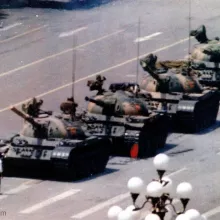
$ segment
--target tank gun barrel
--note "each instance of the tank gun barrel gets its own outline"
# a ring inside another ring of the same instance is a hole
[[[26,121],[33,125],[35,127],[39,127],[39,124],[36,122],[35,121],[33,118],[17,109],[17,108],[13,106],[12,108],[11,106],[11,111],[12,111],[17,115],[20,117],[21,117]]]
[[[100,100],[95,100],[97,99],[90,98],[86,96],[85,99],[85,101],[88,101],[93,103],[101,107],[106,107],[107,104]]]
[[[86,97],[85,96],[85,100],[93,103],[101,107],[106,108],[111,107],[115,107],[115,104],[113,103],[107,103],[101,100],[97,100],[92,98]]]
[[[107,103],[101,100],[97,100],[92,98],[86,97],[85,96],[85,100],[93,103],[97,105],[98,106],[103,108],[103,114],[106,115],[115,115],[115,103],[111,102],[113,103],[109,102]]]

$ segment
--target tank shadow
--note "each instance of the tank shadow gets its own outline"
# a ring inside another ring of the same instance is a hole
[[[195,150],[190,148],[188,149],[182,150],[174,152],[168,153],[167,155],[171,157],[177,155],[178,154],[187,153]]]
[[[6,13],[7,13],[0,9],[0,22],[1,20],[7,19],[8,16],[10,15]],[[1,7],[0,7],[1,8]]]
[[[40,0],[40,1],[33,3],[30,5],[29,5],[22,3],[16,3],[15,1],[11,1],[11,3],[5,4],[1,6],[0,4],[0,8],[5,9],[12,9],[28,7],[33,8],[42,8],[49,9],[68,10],[85,10],[94,8],[99,7],[103,5],[111,3],[117,0],[85,0],[85,2],[78,2],[77,0],[66,2],[52,0],[50,1]]]
[[[220,127],[220,121],[216,121],[216,123],[210,127],[201,131],[196,134],[201,135],[212,132],[214,131]]]
[[[157,152],[157,154],[161,153],[165,153],[167,151],[177,147],[179,145],[173,144],[169,144],[167,143],[164,147],[164,148],[157,150],[156,154]]]
[[[28,170],[18,172],[8,173],[9,172],[3,173],[4,178],[5,177],[11,177],[22,178],[30,180],[30,179],[46,181],[63,182],[73,182],[75,183],[89,181],[102,176],[108,175],[110,174],[118,171],[118,169],[106,168],[104,172],[92,175],[88,177],[85,177],[80,179],[72,180],[65,176],[58,176],[56,175],[52,172],[48,170],[41,170],[41,172],[35,172]]]
[[[216,123],[211,126],[207,128],[205,128],[202,130],[198,132],[193,133],[189,132],[187,132],[183,130],[177,128],[173,128],[171,129],[172,133],[177,133],[177,134],[181,133],[188,134],[201,135],[209,133],[215,130],[219,127],[220,127],[220,121],[216,121]]]

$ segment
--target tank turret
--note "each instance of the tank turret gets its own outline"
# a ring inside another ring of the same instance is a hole
[[[134,93],[122,90],[118,90],[115,92],[107,92],[102,95],[97,95],[96,97],[90,98],[86,97],[86,100],[89,101],[88,106],[88,112],[98,114],[121,117],[126,115],[129,116],[139,116],[137,115],[147,116],[149,115],[148,108],[146,102],[142,100],[137,98]]]
[[[194,75],[194,73],[193,69],[189,68],[189,66],[187,66],[181,70],[181,74],[172,73],[171,71],[165,74],[158,74],[158,73],[155,66],[157,58],[157,56],[152,54],[149,54],[144,58],[140,60],[140,63],[144,71],[148,72],[150,75],[145,76],[143,80],[140,85],[140,88],[150,92],[172,93],[178,92],[185,93],[201,93],[203,89],[201,85],[199,83]]]
[[[88,101],[87,113],[85,123],[87,125],[87,129],[92,134],[98,136],[104,136],[110,138],[113,144],[113,155],[128,156],[142,158],[148,157],[154,155],[157,149],[164,147],[168,133],[168,118],[165,114],[161,114],[149,111],[146,99],[138,99],[139,85],[135,83],[129,83],[123,82],[121,83],[112,83],[109,88],[109,90],[90,98],[86,97],[86,101]]]
[[[174,129],[183,132],[192,133],[197,132],[212,125],[215,123],[219,106],[219,95],[217,89],[215,88],[210,89],[202,86],[198,81],[198,71],[193,69],[194,66],[185,61],[173,61],[168,63],[170,66],[165,74],[159,74],[156,66],[159,66],[155,55],[151,54],[140,60],[140,63],[143,69],[150,74],[144,77],[140,85],[141,89],[150,93],[152,102],[159,106],[159,102],[171,117],[172,119]],[[175,68],[178,64],[182,68]],[[163,66],[163,61],[158,63]],[[201,64],[196,67],[197,68],[201,67]],[[170,69],[172,65],[174,68]]]
[[[214,39],[208,39],[206,33],[206,29],[204,25],[202,25],[196,29],[191,31],[189,35],[194,36],[199,43],[200,44],[195,45],[191,53],[191,59],[193,59],[205,62],[211,62],[215,63],[215,67],[219,67],[220,59],[220,44],[219,37],[215,37]]]
[[[67,138],[72,139],[76,137],[85,137],[84,131],[78,123],[71,120],[58,115],[39,114],[37,118],[34,118],[26,114],[19,110],[15,107],[12,107],[11,110],[16,114],[24,119],[26,123],[25,122],[23,128],[20,133],[20,134],[27,137],[38,138],[42,138],[40,139],[47,138],[45,139],[52,138]]]

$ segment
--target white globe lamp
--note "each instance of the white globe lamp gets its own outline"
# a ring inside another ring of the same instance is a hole
[[[132,220],[131,217],[131,215],[129,211],[126,211],[125,210],[121,211],[118,215],[118,216],[117,220]]]
[[[205,215],[201,215],[201,220],[207,220],[207,217]]]
[[[162,178],[163,184],[162,182],[163,189],[163,193],[168,194],[172,194],[173,192],[173,184],[172,180],[168,177],[164,177]]]
[[[154,214],[148,214],[145,218],[145,220],[160,220],[160,217],[158,215]]]
[[[133,204],[135,204],[135,202],[141,192],[143,191],[144,187],[144,182],[141,178],[137,177],[133,177],[128,181],[127,186],[131,194],[132,200],[133,200]]]
[[[128,182],[127,186],[130,192],[136,194],[140,194],[144,188],[144,182],[141,178],[137,177],[132,177]]]
[[[106,215],[108,215],[108,219],[113,220],[117,220],[117,218],[119,214],[122,210],[122,208],[118,206],[114,206],[112,207],[108,210],[108,214]]]
[[[195,209],[191,209],[187,211],[186,210],[185,215],[191,220],[201,220],[201,216],[199,212]]]
[[[133,205],[128,206],[125,210],[126,211],[132,212],[135,208],[135,206]]]
[[[155,157],[153,161],[155,167],[158,173],[160,180],[166,171],[169,165],[169,157],[165,154],[161,154],[163,153],[159,154],[156,156]]]
[[[180,216],[179,214],[175,220],[191,220],[188,218],[189,217],[184,214],[180,214]]]
[[[163,193],[163,187],[161,183],[156,181],[152,181],[152,182],[148,184],[146,190],[147,192],[147,196],[151,197],[156,198],[160,197]]]
[[[176,192],[180,199],[182,203],[183,207],[183,211],[185,211],[187,205],[192,195],[192,190],[193,192],[192,185],[190,183],[186,182],[184,182],[180,183],[177,187]]]

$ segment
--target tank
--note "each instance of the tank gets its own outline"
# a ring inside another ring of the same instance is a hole
[[[219,94],[217,89],[212,88],[212,89],[204,87],[199,83],[193,69],[189,66],[177,74],[175,69],[174,71],[170,70],[165,73],[158,74],[155,67],[155,63],[157,59],[156,55],[150,54],[144,58],[139,61],[144,71],[150,73],[144,77],[140,85],[140,88],[145,91],[151,96],[151,100],[157,108],[157,109],[161,108],[167,112],[171,116],[173,124],[174,130],[184,132],[191,133],[198,132],[212,125],[216,122],[217,115],[219,107]]]
[[[12,106],[11,110],[18,116],[24,119],[23,127],[19,133],[14,136],[9,140],[2,140],[0,151],[3,158],[3,162],[6,172],[25,170],[31,171],[34,170],[41,170],[48,169],[53,171],[56,176],[72,179],[78,179],[100,173],[104,171],[109,159],[111,144],[108,138],[94,136],[87,133],[83,128],[82,122],[73,120],[61,114],[56,114],[52,112],[38,112],[38,115],[33,116],[36,112],[29,109],[28,110],[32,115],[27,114]]]
[[[204,65],[198,69],[198,79],[200,83],[206,86],[212,86],[220,88],[220,70],[219,66],[220,60],[220,44],[219,37],[215,37],[214,39],[209,39],[206,34],[206,28],[203,24],[196,29],[191,31],[190,35],[195,37],[195,39],[200,43],[195,45],[191,53],[191,59],[194,60],[198,61],[203,63]]]
[[[220,42],[218,37],[212,39],[208,39],[206,33],[206,29],[204,25],[202,25],[194,31],[193,29],[190,33],[191,36],[194,36],[199,43],[194,46],[190,55],[187,60],[170,60],[158,61],[156,56],[152,56],[151,63],[147,64],[150,65],[151,69],[157,72],[157,74],[162,74],[166,73],[172,69],[177,74],[181,73],[186,75],[188,71],[187,69],[189,66],[193,69],[193,73],[197,78],[200,84],[204,86],[215,87],[220,88],[220,70],[219,66],[220,58]]]
[[[137,85],[130,83],[119,83],[111,84],[109,91],[102,89],[103,80],[100,87],[97,80],[95,81],[90,81],[88,84],[91,90],[99,89],[97,94],[92,97],[86,97],[86,101],[88,101],[87,113],[85,119],[86,129],[92,134],[99,137],[107,137],[111,139],[113,144],[112,147],[112,154],[115,155],[139,158],[144,158],[154,156],[157,150],[165,146],[165,145],[169,130],[168,124],[168,116],[161,112],[152,112],[148,110],[147,103],[141,99],[135,97],[133,90],[137,89]]]

